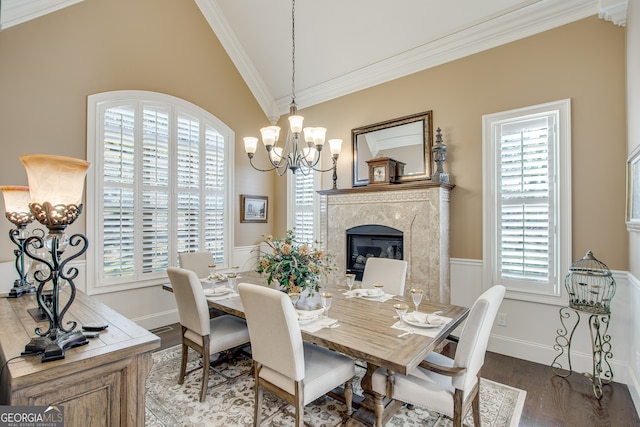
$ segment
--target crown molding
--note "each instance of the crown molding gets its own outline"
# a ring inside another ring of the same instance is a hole
[[[622,16],[621,6],[626,16],[626,0],[610,6],[605,9],[601,6],[602,0],[540,0],[520,9],[512,10],[502,15],[450,34],[410,50],[315,86],[297,90],[296,101],[300,109],[314,105],[393,80],[467,56],[533,35],[594,15]],[[240,44],[218,5],[218,0],[195,0],[207,20],[268,118],[288,114],[290,101],[289,96],[274,99],[264,81]]]
[[[0,2],[1,7],[0,18],[0,29],[5,29],[17,25],[53,12],[68,6],[69,6],[85,0],[5,0]]]
[[[603,0],[600,0],[601,6],[599,14],[599,18],[612,22],[617,25],[622,26],[626,26],[626,17],[627,13],[628,1],[626,0],[620,1],[613,4],[609,4],[605,5]],[[609,3],[612,1],[609,1],[605,3]]]
[[[267,117],[279,116],[275,108],[274,98],[255,66],[238,40],[232,28],[223,13],[216,0],[194,0],[210,26],[214,32],[251,91]]]
[[[549,30],[599,13],[599,0],[586,1],[582,0],[544,0],[521,9],[516,10],[433,41],[406,52],[316,86],[297,91],[296,101],[301,109],[380,84],[511,42]],[[277,110],[284,115],[288,110],[287,98],[276,99]]]

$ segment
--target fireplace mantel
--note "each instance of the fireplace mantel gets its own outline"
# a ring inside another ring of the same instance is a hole
[[[433,183],[429,181],[418,181],[410,183],[381,185],[372,185],[347,189],[319,190],[321,205],[321,236],[327,250],[334,255],[337,266],[343,271],[346,265],[346,230],[352,227],[367,224],[376,224],[388,226],[400,230],[404,233],[404,259],[408,261],[408,269],[405,296],[410,288],[421,288],[430,300],[449,303],[450,295],[449,272],[449,197],[454,185],[447,183]]]
[[[412,182],[395,184],[376,184],[367,186],[342,189],[337,189],[321,190],[317,191],[318,194],[323,195],[349,194],[388,191],[398,191],[414,189],[419,189],[442,188],[449,190],[452,190],[455,186],[454,184],[446,183],[434,183],[430,181],[416,181]]]

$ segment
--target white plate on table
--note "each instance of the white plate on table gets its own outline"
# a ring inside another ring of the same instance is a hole
[[[402,316],[402,321],[412,326],[423,328],[437,328],[443,326],[445,323],[445,321],[439,318],[435,319],[430,322],[427,322],[427,314],[421,314],[409,313]]]
[[[207,296],[222,296],[227,294],[231,292],[232,291],[228,288],[224,287],[219,287],[221,288],[207,289],[204,290],[204,294]]]
[[[375,289],[364,289],[359,292],[359,295],[364,298],[378,298],[384,295],[384,291],[378,291],[377,293]]]

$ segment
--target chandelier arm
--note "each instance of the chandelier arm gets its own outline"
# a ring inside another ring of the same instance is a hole
[[[250,162],[250,164],[254,169],[259,171],[262,172],[269,172],[274,170],[277,169],[277,166],[272,163],[270,159],[271,164],[275,167],[273,167],[269,169],[263,169],[259,168],[255,165],[254,164],[251,158],[249,158]]]

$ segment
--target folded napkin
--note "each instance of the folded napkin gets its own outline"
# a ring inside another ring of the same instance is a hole
[[[391,326],[392,328],[410,332],[416,334],[425,336],[434,337],[439,334],[443,326],[447,325],[452,319],[447,317],[442,316],[428,315],[430,319],[436,318],[437,320],[442,322],[442,324],[436,327],[423,327],[413,326],[408,324],[401,320],[395,323]],[[409,315],[413,315],[410,312]]]
[[[374,289],[352,289],[354,290],[344,292],[343,294],[347,298],[359,297],[365,299],[382,302],[384,302],[395,296],[387,293],[384,293],[378,297],[372,297],[374,296],[368,297],[362,295],[368,295],[368,291],[374,291]]]
[[[314,321],[300,326],[301,330],[306,332],[313,333],[318,331],[324,328],[336,327],[337,323],[336,319],[320,317]]]

